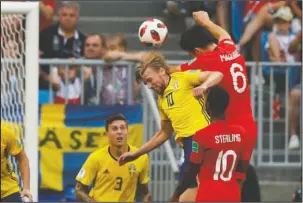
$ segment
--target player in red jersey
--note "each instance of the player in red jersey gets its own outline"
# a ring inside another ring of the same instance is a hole
[[[252,113],[249,85],[244,58],[240,54],[237,50],[235,45],[230,36],[225,30],[211,21],[207,13],[203,11],[199,11],[197,12],[193,12],[193,16],[200,25],[196,25],[184,32],[181,38],[180,44],[183,49],[189,52],[190,55],[195,57],[193,60],[180,66],[171,67],[171,72],[180,71],[186,71],[192,69],[199,69],[205,71],[220,71],[225,76],[219,85],[229,93],[230,101],[226,111],[227,120],[236,124],[241,124],[248,133],[248,143],[247,150],[251,156],[255,146],[257,137],[257,126]],[[205,93],[206,89],[198,91],[201,94]],[[197,90],[194,95],[200,96],[196,94]]]
[[[207,97],[206,106],[207,110],[213,122],[208,126],[196,132],[193,138],[192,149],[189,166],[186,170],[174,194],[170,200],[173,201],[178,201],[179,196],[184,192],[190,182],[194,181],[199,172],[199,183],[198,192],[196,198],[196,202],[240,202],[241,197],[240,192],[239,180],[237,178],[244,175],[249,164],[249,155],[245,149],[246,142],[245,141],[245,129],[239,125],[232,125],[226,120],[225,111],[229,103],[229,95],[223,88],[217,87],[212,87]]]

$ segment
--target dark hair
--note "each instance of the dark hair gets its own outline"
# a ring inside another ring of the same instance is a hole
[[[110,124],[114,121],[118,120],[122,120],[125,121],[126,125],[127,123],[127,119],[122,115],[124,114],[119,113],[117,114],[112,115],[106,119],[105,124],[106,131],[108,131],[108,128]]]
[[[106,46],[106,40],[105,36],[101,35],[103,34],[95,33],[91,33],[86,36],[85,41],[90,37],[95,36],[99,37],[100,41],[101,39],[101,44],[104,49]]]
[[[211,88],[208,94],[207,99],[207,105],[211,114],[216,115],[220,115],[224,114],[227,107],[229,103],[229,95],[223,88],[216,86],[212,88]]]
[[[181,48],[186,51],[192,51],[196,48],[205,48],[209,45],[213,43],[217,44],[218,42],[216,38],[205,28],[199,25],[194,25],[183,33],[181,37],[180,44]]]

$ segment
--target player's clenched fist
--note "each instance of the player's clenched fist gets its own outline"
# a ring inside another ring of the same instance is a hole
[[[138,158],[134,152],[125,152],[127,153],[123,153],[119,158],[118,161],[120,165],[122,165],[126,163],[134,160]]]
[[[194,19],[201,25],[204,25],[208,23],[209,22],[210,22],[209,16],[207,12],[203,11],[196,11],[198,12],[193,12],[192,14]]]
[[[194,97],[199,98],[206,94],[207,92],[207,87],[206,87],[202,85],[197,87],[196,86],[193,90],[193,93]]]

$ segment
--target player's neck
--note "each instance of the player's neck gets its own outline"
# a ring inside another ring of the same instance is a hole
[[[208,52],[209,51],[213,51],[217,46],[217,45],[213,43],[211,44],[207,47]]]
[[[119,147],[117,146],[112,146],[111,144],[110,149],[110,151],[111,155],[115,157],[117,159],[124,153],[128,151],[129,151],[129,146],[127,145]]]

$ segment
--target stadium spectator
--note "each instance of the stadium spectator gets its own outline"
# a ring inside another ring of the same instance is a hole
[[[103,78],[101,93],[101,103],[106,105],[123,104],[127,104],[127,80],[128,82],[127,65],[108,65],[103,68]],[[125,52],[127,45],[124,35],[120,34],[112,34],[107,37],[106,42],[107,50],[114,51]]]
[[[40,32],[40,53],[42,58],[57,58],[62,57],[63,54],[71,54],[75,56],[75,57],[79,57],[83,56],[84,45],[85,37],[76,27],[78,21],[79,15],[79,10],[80,8],[78,3],[74,2],[64,1],[60,6],[58,11],[59,19],[58,23],[49,27],[45,29]]]
[[[48,27],[53,24],[53,20],[54,12],[56,4],[56,0],[41,0],[39,3],[40,16],[39,23],[39,29],[40,31]]]
[[[261,48],[260,44],[261,36],[261,30],[265,27],[271,28],[272,26],[273,12],[281,7],[286,5],[287,1],[281,1],[277,2],[271,1],[264,2],[260,1],[247,1],[245,7],[243,23],[246,24],[244,31],[237,45],[240,50],[253,38],[252,45],[251,50],[252,58],[255,62],[260,60],[260,54]]]
[[[230,9],[231,11],[230,1],[217,1],[216,4],[216,16],[217,24],[229,33],[230,33],[231,27],[230,20],[231,22],[231,16],[229,14]]]
[[[78,3],[69,1],[65,1],[60,4],[58,12],[59,18],[59,22],[56,24],[44,29],[40,33],[39,43],[40,49],[40,54],[41,58],[61,58],[65,55],[72,55],[77,58],[83,56],[84,45],[85,37],[76,27],[78,21],[80,8]],[[39,83],[39,89],[48,89],[48,81],[41,77],[40,76]],[[44,73],[49,74],[49,66],[43,66],[42,69]]]
[[[276,62],[294,62],[295,60],[295,55],[289,53],[288,50],[291,41],[295,38],[295,34],[290,31],[290,26],[293,16],[293,15],[289,7],[282,7],[273,15],[274,21],[274,26],[276,30],[270,33],[268,37],[268,42],[265,46],[268,52],[269,58],[271,61]]]
[[[126,102],[128,93],[127,82],[130,78],[128,78],[127,73],[127,66],[123,65],[116,65],[113,67],[111,66],[104,70],[103,87],[101,96],[103,101],[107,104],[105,100],[109,100],[109,95],[116,95],[116,97],[111,99],[113,100],[117,99],[119,104],[125,104]],[[106,61],[115,60],[139,61],[141,57],[144,52],[126,53],[127,47],[126,38],[120,33],[111,35],[107,39],[107,47],[108,51],[104,58]],[[132,83],[133,93],[133,103],[141,103],[142,99],[139,85],[134,79]],[[110,83],[113,81],[106,79],[110,77],[112,74],[116,75],[116,79],[114,79],[114,84]],[[113,86],[117,89],[108,88]],[[133,72],[132,75],[136,75]]]
[[[83,71],[84,77],[83,75],[84,83],[84,90],[83,94],[84,98],[84,104],[97,104],[96,92],[97,88],[97,70],[98,66],[85,66],[83,67]],[[105,37],[101,35],[96,33],[93,33],[88,35],[85,41],[84,50],[84,58],[87,59],[103,59],[103,57],[106,51],[106,41]],[[98,79],[102,79],[102,76],[101,78]]]
[[[268,38],[268,42],[266,43],[265,47],[268,52],[269,60],[275,62],[295,62],[296,56],[288,52],[288,48],[291,41],[295,38],[295,34],[290,31],[290,27],[293,16],[290,7],[281,7],[273,16],[274,20],[274,24],[275,30],[269,34]],[[274,119],[280,119],[279,113],[280,107],[280,94],[285,91],[285,83],[286,75],[285,69],[280,70],[278,69],[274,69],[274,77],[276,86],[275,91],[276,95],[275,95],[273,107],[274,109]],[[266,82],[269,83],[270,81],[270,76],[267,72],[264,76]],[[292,75],[294,69],[290,69]],[[289,80],[293,83],[292,79]]]
[[[81,83],[80,79],[77,75],[78,67],[76,66],[70,66],[67,71],[65,66],[60,65],[58,69],[58,74],[54,73],[56,72],[56,68],[54,68],[53,72],[50,77],[50,81],[54,90],[55,90],[56,94],[55,99],[55,103],[59,103],[64,104],[64,103],[71,104],[80,104],[81,102]],[[70,58],[71,60],[74,58]]]
[[[208,12],[212,19],[216,20],[216,22],[226,30],[229,31],[230,29],[229,17],[230,17],[228,13],[229,11],[230,2],[228,1],[215,1],[211,0],[197,1],[174,0],[173,0],[168,0],[170,1],[166,1],[166,7],[164,10],[164,14],[169,16],[172,17],[178,17],[180,16],[185,17],[185,24],[188,28],[192,26],[195,22],[191,15],[192,12],[200,10],[204,10],[204,11]]]
[[[298,122],[300,118],[299,116],[301,92],[301,88],[300,87],[302,82],[300,76],[299,77],[297,83],[294,88],[290,91],[289,100],[289,120],[290,134],[289,149],[296,149],[300,147],[299,140],[299,134],[296,129]],[[299,55],[300,57],[300,61],[302,61],[302,56],[301,52],[302,48],[302,32],[299,32],[296,36],[294,40],[290,43],[288,51],[292,54],[300,53]]]

